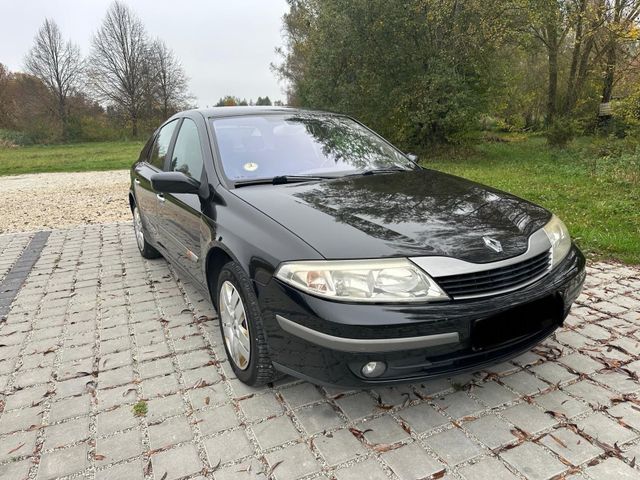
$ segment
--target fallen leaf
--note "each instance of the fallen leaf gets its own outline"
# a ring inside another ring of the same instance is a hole
[[[549,434],[550,437],[557,443],[564,448],[568,448],[566,443],[554,435],[553,434]]]
[[[95,460],[102,461],[100,460],[105,460],[106,458],[106,456],[101,454],[97,454],[94,456]]]
[[[25,443],[21,443],[16,447],[7,452],[8,456],[9,455],[15,452],[21,448],[25,445]]]

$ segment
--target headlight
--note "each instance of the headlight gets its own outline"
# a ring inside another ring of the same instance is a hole
[[[571,239],[567,228],[563,222],[557,217],[554,214],[551,219],[543,228],[552,246],[552,268],[559,264],[561,260],[565,258],[571,247]]]
[[[448,300],[447,294],[423,271],[405,258],[398,259],[287,262],[281,265],[275,274],[277,278],[307,293],[339,301],[362,302],[418,302]]]

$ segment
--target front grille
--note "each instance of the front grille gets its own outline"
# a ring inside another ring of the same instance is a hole
[[[470,273],[456,275],[436,277],[436,281],[450,297],[457,298],[487,296],[507,290],[511,290],[530,283],[544,274],[550,268],[551,254],[549,250],[523,261],[503,267]]]

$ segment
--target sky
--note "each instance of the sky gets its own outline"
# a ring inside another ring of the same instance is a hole
[[[158,37],[164,40],[180,60],[189,79],[189,89],[199,107],[213,106],[224,94],[255,100],[259,96],[269,96],[271,100],[284,99],[283,86],[270,69],[270,63],[279,61],[274,49],[283,44],[281,19],[287,8],[286,0],[183,0],[179,1],[153,0],[124,0],[142,21],[150,37]],[[64,37],[78,44],[84,56],[90,54],[91,38],[99,26],[111,0],[0,0],[0,61],[12,71],[22,71],[24,57],[32,45],[34,35],[46,17],[56,20]]]

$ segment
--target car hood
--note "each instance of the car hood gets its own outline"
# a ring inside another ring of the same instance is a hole
[[[550,213],[543,208],[509,194],[457,177],[431,170],[424,170],[346,177],[327,181],[276,185],[249,186],[232,190],[234,193],[285,227],[308,243],[327,259],[372,258],[399,256],[447,256],[477,263],[497,261],[524,253],[527,249],[529,236],[550,219]],[[501,242],[502,251],[496,251],[486,245],[484,236]]]

